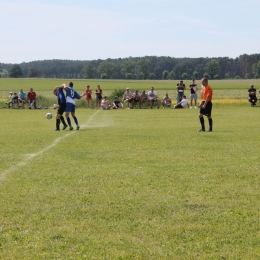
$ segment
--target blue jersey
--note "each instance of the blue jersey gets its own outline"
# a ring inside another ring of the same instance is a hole
[[[57,94],[58,102],[59,105],[66,103],[66,99],[62,88],[58,88]]]
[[[71,103],[75,105],[75,103],[74,99],[77,98],[75,99],[80,99],[81,97],[73,88],[69,87],[67,87],[66,94],[66,101],[67,103]]]

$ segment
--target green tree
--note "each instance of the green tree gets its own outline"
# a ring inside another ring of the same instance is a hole
[[[114,63],[107,60],[101,63],[100,64],[97,68],[97,71],[100,76],[103,74],[106,74],[108,79],[114,78],[116,76],[117,70],[117,65]]]
[[[155,78],[155,74],[153,73],[149,73],[151,74],[147,77],[151,80],[154,80]]]
[[[132,79],[133,78],[133,74],[131,73],[126,73],[125,77],[127,78],[125,79]]]
[[[220,71],[219,62],[215,59],[211,59],[211,60],[207,62],[204,68],[205,72],[209,75],[210,78],[214,78],[214,76],[220,73]]]
[[[249,74],[247,72],[245,75],[245,79],[249,79]]]
[[[143,80],[145,77],[144,73],[142,72],[138,72],[137,75],[137,79]]]
[[[94,77],[94,70],[93,66],[89,63],[85,65],[83,71],[84,69],[84,78],[89,79],[95,78]]]
[[[199,75],[200,74],[196,71],[193,72],[193,77],[194,79],[198,79]]]
[[[0,65],[0,67],[0,79],[1,77],[2,70]]]
[[[240,79],[240,77],[241,76],[237,75],[235,77],[236,80]]]
[[[33,78],[38,77],[38,69],[34,68],[30,68],[28,71],[27,76],[29,78]]]
[[[260,74],[256,73],[255,72],[254,77],[255,79],[259,79],[260,78]]]
[[[230,73],[226,73],[225,76],[226,79],[230,79],[231,78]]]
[[[126,59],[128,60],[125,60],[121,66],[121,72],[125,75],[126,79],[127,77],[126,75],[130,73],[133,75],[134,73],[135,66],[135,62],[130,59]]]
[[[187,80],[189,77],[188,73],[184,72],[182,75],[182,79]]]
[[[169,75],[169,71],[168,70],[164,70],[162,74],[162,78],[165,80],[168,79]]]
[[[255,75],[259,75],[260,73],[260,61],[258,61],[258,62],[253,64],[252,66],[252,70],[253,72],[254,78],[256,78]]]
[[[220,79],[220,77],[217,73],[215,76],[214,74],[214,79],[217,79],[215,80]]]
[[[107,79],[108,77],[106,73],[102,73],[101,75],[101,79]]]
[[[18,78],[22,77],[23,73],[22,74],[22,70],[20,66],[16,64],[15,64],[11,66],[8,72],[9,72],[9,77],[12,78]]]
[[[175,74],[172,70],[169,74],[169,78],[171,79],[175,79]]]

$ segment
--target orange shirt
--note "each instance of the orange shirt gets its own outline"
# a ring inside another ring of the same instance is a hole
[[[208,100],[209,101],[213,100],[212,99],[212,88],[208,85],[204,87],[203,86],[202,93],[202,101],[206,101],[206,98],[209,97]]]

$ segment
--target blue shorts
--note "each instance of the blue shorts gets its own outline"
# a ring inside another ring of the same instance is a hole
[[[66,103],[66,107],[65,112],[75,112],[75,105],[71,103]]]

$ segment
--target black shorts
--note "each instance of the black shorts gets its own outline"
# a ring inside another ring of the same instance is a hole
[[[205,108],[200,108],[200,114],[202,114],[206,116],[211,116],[212,107],[212,103],[213,102],[209,101],[206,106]],[[202,102],[202,106],[204,103],[206,102]]]
[[[57,114],[58,114],[62,115],[65,111],[66,107],[66,103],[62,103],[61,105],[60,103],[58,110],[57,109]]]

